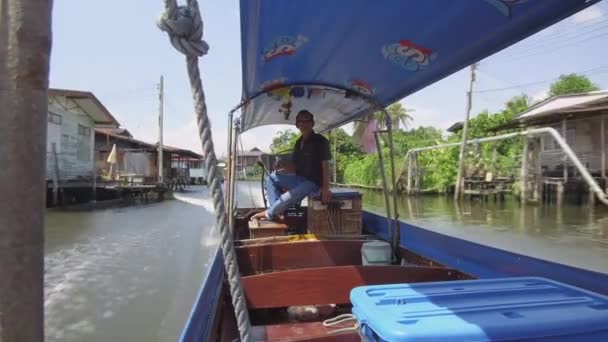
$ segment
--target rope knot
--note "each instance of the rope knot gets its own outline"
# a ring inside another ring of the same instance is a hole
[[[158,20],[157,25],[160,29],[168,34],[172,45],[179,51],[188,56],[196,56],[200,57],[208,53],[209,45],[202,39],[203,33],[203,22],[199,11],[197,7],[183,6],[179,6],[174,10],[168,9]]]

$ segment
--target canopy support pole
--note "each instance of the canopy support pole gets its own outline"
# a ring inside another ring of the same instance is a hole
[[[390,205],[388,189],[387,181],[386,177],[385,168],[380,141],[378,135],[379,131],[375,131],[374,134],[379,161],[381,176],[383,184],[383,188],[387,217],[388,239],[391,243],[391,249],[393,245],[392,241],[394,240],[393,231],[393,224]],[[395,252],[393,249],[393,255]]]
[[[52,0],[35,1],[25,0],[0,0],[0,57],[0,96],[2,124],[0,130],[0,191],[3,199],[0,204],[0,342],[44,341],[43,277],[44,265],[44,240],[46,179],[47,133],[49,66],[52,41],[51,22]]]
[[[395,159],[393,139],[392,129],[393,125],[391,116],[386,109],[383,109],[386,119],[386,124],[388,135],[388,140],[390,156],[391,178],[391,182],[393,201],[394,216],[393,223],[393,231],[391,244],[392,244],[395,255],[396,260],[398,260],[397,250],[398,250],[400,238],[399,219],[397,200],[396,173],[395,175]]]

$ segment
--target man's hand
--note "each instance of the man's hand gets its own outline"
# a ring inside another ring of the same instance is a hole
[[[329,186],[325,186],[321,188],[321,202],[324,204],[328,204],[331,200],[332,194],[329,188]]]

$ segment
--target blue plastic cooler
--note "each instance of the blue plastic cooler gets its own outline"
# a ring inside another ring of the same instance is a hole
[[[543,278],[531,277],[456,281],[356,287],[351,291],[350,298],[353,305],[353,313],[359,322],[362,334],[372,341],[400,342],[405,341],[425,342],[430,341],[536,341],[608,341],[608,297]]]

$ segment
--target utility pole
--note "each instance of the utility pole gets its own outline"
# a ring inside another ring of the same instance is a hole
[[[159,133],[158,156],[158,179],[159,183],[164,183],[163,166],[163,77],[161,74],[160,78],[159,89]]]
[[[455,200],[459,200],[462,194],[462,183],[465,154],[467,135],[468,124],[472,105],[472,97],[473,85],[475,81],[475,72],[479,64],[475,63],[470,66],[471,72],[469,90],[467,94],[467,103],[465,119],[463,124],[462,135],[462,140],[459,157],[458,171],[456,180],[454,198]]]
[[[0,126],[0,191],[2,195],[0,202],[0,341],[7,342],[27,341],[40,342],[44,340],[43,290],[44,258],[44,242],[46,178],[47,134],[49,68],[52,41],[51,20],[52,0],[0,0],[0,84],[0,118],[2,122]]]

